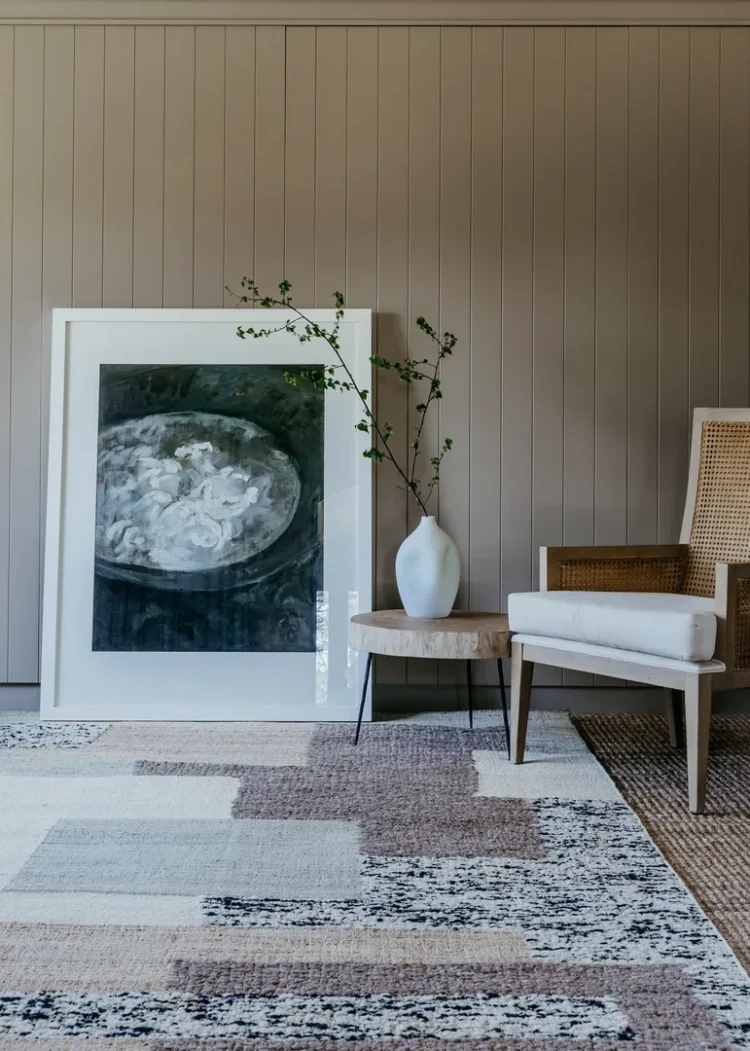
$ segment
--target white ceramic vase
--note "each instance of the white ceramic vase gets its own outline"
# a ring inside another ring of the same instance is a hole
[[[437,523],[433,516],[423,517],[418,526],[401,544],[396,557],[396,580],[403,607],[410,617],[431,619],[447,617],[451,611],[457,594],[460,578],[460,562],[457,546],[451,538]]]

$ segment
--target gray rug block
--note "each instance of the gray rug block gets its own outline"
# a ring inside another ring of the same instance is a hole
[[[91,758],[87,750],[79,748],[13,748],[0,751],[0,772],[16,776],[41,777],[93,777],[126,776],[134,773],[135,761],[125,759],[115,759]]]
[[[307,900],[353,899],[360,898],[359,829],[355,823],[340,821],[212,820],[108,820],[60,820],[5,890],[32,892],[90,892],[95,893],[238,897]]]

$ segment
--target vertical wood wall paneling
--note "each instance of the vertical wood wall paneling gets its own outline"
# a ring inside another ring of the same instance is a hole
[[[440,330],[454,332],[458,341],[453,354],[444,359],[442,371],[443,397],[439,402],[440,446],[449,437],[454,447],[443,460],[438,505],[441,524],[457,543],[461,556],[461,579],[457,599],[457,608],[468,608],[469,599],[470,559],[470,474],[467,468],[471,454],[471,229],[472,33],[469,27],[442,28],[441,69]],[[453,664],[438,662],[438,681],[465,683],[465,669],[460,661]]]
[[[194,209],[195,123],[195,31],[193,27],[169,26],[165,31],[164,144],[163,298],[165,307],[189,307],[193,305]]]
[[[224,172],[225,184],[224,282],[234,293],[241,294],[241,278],[253,276],[254,258],[255,81],[256,43],[254,26],[233,26],[227,29],[226,39]],[[225,289],[225,303],[230,306],[238,304]]]
[[[496,611],[500,609],[499,557],[501,541],[500,519],[501,371],[501,332],[497,309],[502,287],[502,129],[503,28],[473,29],[472,122],[471,361],[470,528],[469,606],[478,610]],[[491,662],[480,662],[474,679],[481,684],[497,684],[496,671]]]
[[[379,29],[378,72],[378,287],[377,295],[378,325],[378,353],[389,359],[404,358],[407,349],[408,271],[409,51],[409,28],[387,27]],[[407,495],[400,487],[404,484],[390,463],[384,463],[376,471],[376,512],[378,527],[376,551],[376,602],[379,609],[399,605],[395,579],[394,556],[407,531]],[[392,372],[377,370],[377,410],[381,421],[390,423],[394,430],[392,446],[400,460],[404,459],[408,444],[407,395],[402,382]],[[402,685],[406,680],[405,661],[388,658],[378,661],[378,681]]]
[[[596,195],[596,297],[595,542],[601,544],[626,543],[627,335],[628,109],[628,30],[623,28],[597,29],[597,172]]]
[[[110,307],[133,306],[133,277],[134,123],[134,28],[130,26],[106,26],[105,31],[103,202],[103,270],[102,274],[103,304]]]
[[[589,28],[566,29],[565,153],[564,391],[563,542],[570,545],[585,545],[594,543],[594,394],[595,354],[596,124],[596,30]]]
[[[199,307],[221,307],[224,299],[224,241],[225,219],[224,184],[225,125],[225,28],[218,26],[207,26],[196,29],[195,94],[195,220],[194,245],[194,306]]]
[[[718,405],[719,399],[719,146],[720,90],[719,57],[720,31],[715,28],[690,29],[690,183],[689,386],[690,407]]]
[[[428,350],[414,323],[420,313],[461,339],[446,369],[440,432],[457,442],[445,468],[441,520],[460,543],[464,569],[461,603],[502,609],[502,596],[535,581],[538,544],[675,540],[683,508],[691,404],[746,404],[750,395],[750,196],[750,29],[586,28],[293,27],[25,26],[0,27],[0,681],[37,676],[39,573],[48,392],[49,312],[54,305],[210,305],[228,302],[222,287],[252,273],[272,288],[285,275],[294,281],[296,301],[326,305],[334,287],[345,287],[348,304],[379,310],[379,350],[387,357]],[[389,467],[378,471],[376,602],[397,603],[393,569],[396,547],[418,520]],[[405,453],[421,392],[379,375],[381,415],[396,427],[399,452]],[[382,662],[378,681],[437,683],[436,665]],[[438,418],[427,429],[426,455],[437,447]],[[463,669],[441,669],[441,682],[463,681]],[[481,681],[495,682],[490,667],[477,671]],[[566,672],[565,684],[591,681]]]
[[[137,26],[135,30],[135,79],[133,167],[133,305],[140,307],[161,307],[163,302],[164,139],[165,29],[158,26]]]
[[[317,29],[315,149],[315,306],[321,308],[334,307],[332,295],[336,290],[345,293],[346,263],[346,191],[347,33],[344,27],[323,27]]]
[[[346,281],[347,304],[352,307],[375,307],[377,298],[377,205],[378,53],[378,30],[373,27],[354,27],[347,30],[347,113],[346,262],[347,266]]]
[[[509,592],[529,590],[532,579],[531,521],[533,297],[533,233],[534,29],[513,27],[505,30],[503,70],[503,215],[501,316],[502,344],[501,550],[500,559],[503,609]]]
[[[102,307],[103,225],[104,90],[105,36],[103,27],[77,26],[75,30],[74,146],[73,281],[73,305],[79,307]]]
[[[11,682],[33,682],[38,680],[39,606],[40,587],[41,401],[42,368],[41,355],[44,73],[44,28],[40,26],[17,26],[15,31],[12,268],[12,343],[10,468],[10,550],[9,597],[11,613],[8,634],[8,674]]]
[[[287,31],[286,102],[285,223],[285,275],[292,283],[292,297],[299,307],[315,305],[315,255],[316,233],[315,189],[316,167],[316,31],[314,27],[290,27]]]
[[[627,541],[633,544],[655,543],[657,535],[658,406],[657,401],[658,367],[658,111],[659,51],[658,28],[631,28],[630,33],[629,65],[628,162],[628,224],[627,471]]]
[[[434,359],[438,348],[416,327],[416,317],[423,316],[439,331],[440,313],[440,175],[441,63],[441,31],[439,27],[412,27],[409,34],[409,252],[407,340],[409,357]],[[426,415],[417,462],[419,475],[425,490],[430,476],[430,459],[437,453],[439,424],[438,405],[434,404]],[[415,406],[426,403],[429,379],[411,385],[408,390],[408,428],[411,441],[421,418]],[[436,661],[416,660],[408,664],[408,680],[411,685],[437,683],[438,671]],[[407,526],[409,533],[418,526],[422,512],[411,497],[407,502]],[[435,514],[439,500],[434,493],[429,510]],[[460,351],[468,354],[468,347],[464,346]]]
[[[532,439],[532,579],[534,588],[538,587],[539,573],[538,549],[540,545],[556,545],[562,542],[563,477],[564,313],[565,79],[565,29],[545,27],[535,30],[534,140],[534,249]],[[538,685],[561,685],[562,673],[555,669],[539,668],[535,678]]]
[[[595,542],[602,544],[626,543],[627,537],[627,255],[628,199],[628,64],[629,30],[622,28],[597,29],[597,62],[596,267],[595,456],[594,475],[595,497]],[[595,676],[594,683],[600,686],[617,685],[616,680]]]
[[[43,200],[42,314],[41,458],[42,462],[42,478],[40,527],[40,557],[43,557],[46,502],[46,468],[48,444],[48,418],[51,335],[51,312],[54,307],[70,306],[72,301],[73,211],[73,132],[74,110],[73,102],[75,49],[73,26],[47,26],[45,30]]]
[[[720,43],[721,64],[720,107],[720,195],[719,382],[719,404],[726,406],[746,406],[749,397],[750,337],[748,310],[750,223],[748,212],[748,186],[750,182],[750,45],[748,32],[722,29]]]
[[[285,128],[286,46],[284,27],[264,26],[256,28],[255,197],[255,276],[264,294],[272,294],[284,275],[284,244]]]
[[[14,26],[1,26],[0,31],[0,683],[8,680],[8,633],[10,618],[9,576],[10,570],[10,453],[12,404],[11,395],[11,356],[13,213],[13,144],[14,120]]]
[[[659,126],[659,347],[658,367],[659,429],[658,538],[660,542],[674,542],[678,537],[684,504],[689,434],[688,359],[689,178],[690,32],[687,28],[660,29]]]
[[[589,28],[566,29],[565,144],[564,341],[563,424],[563,543],[573,545],[585,545],[594,543],[594,413],[596,281],[595,262],[596,220],[596,30]],[[592,685],[591,675],[566,671],[562,678],[565,686]]]

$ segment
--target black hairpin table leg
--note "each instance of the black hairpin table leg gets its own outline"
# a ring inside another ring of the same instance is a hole
[[[472,662],[470,659],[466,661],[468,698],[469,729],[473,729],[473,692],[472,669]]]
[[[497,658],[497,663],[501,696],[501,700],[506,738],[509,760],[511,755],[510,748],[510,737],[509,724],[504,674],[502,659]]]
[[[359,739],[369,680],[373,656],[372,652],[368,652],[367,657],[364,680],[358,717],[354,741],[354,745],[357,745]]]

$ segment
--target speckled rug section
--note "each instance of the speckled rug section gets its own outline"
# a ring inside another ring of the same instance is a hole
[[[703,908],[729,942],[747,970],[750,966],[750,715],[716,715],[712,717],[706,814],[694,818],[686,813],[684,805],[687,789],[685,748],[673,749],[669,745],[665,721],[656,715],[587,715],[574,719],[599,761],[606,767],[664,855],[691,889]]]
[[[660,853],[564,713],[533,713],[526,762],[521,768],[507,763],[503,730],[492,713],[480,713],[474,731],[452,716],[369,725],[355,749],[350,726],[249,724],[15,724],[0,727],[0,1048],[7,1051],[343,1051],[354,1043],[365,1051],[611,1051],[631,1042],[644,1051],[714,1051],[750,1047],[750,982],[727,945]]]

